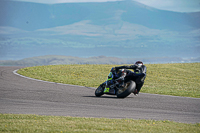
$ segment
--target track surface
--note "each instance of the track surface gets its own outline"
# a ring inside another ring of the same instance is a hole
[[[52,83],[43,82],[27,79],[14,74],[13,75],[13,71],[21,67],[0,67],[0,113],[27,114],[49,115],[64,116],[91,117],[123,118],[143,119],[166,120],[172,120],[177,122],[190,123],[200,123],[200,99],[196,98],[189,98],[169,96],[156,95],[150,94],[146,94],[142,93],[137,97],[132,94],[128,97],[124,99],[119,99],[114,96],[105,95],[99,98],[94,96],[94,88],[80,87],[79,86],[63,85]]]

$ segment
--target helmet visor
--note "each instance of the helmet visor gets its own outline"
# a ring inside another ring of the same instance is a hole
[[[142,66],[142,63],[140,63],[136,64],[140,67]]]

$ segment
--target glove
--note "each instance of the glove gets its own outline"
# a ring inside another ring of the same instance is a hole
[[[116,70],[116,68],[115,67],[111,68],[111,71],[109,72],[115,72]]]

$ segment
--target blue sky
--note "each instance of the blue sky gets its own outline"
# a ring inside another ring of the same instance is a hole
[[[199,12],[200,10],[200,0],[133,0],[144,4],[158,9],[165,10],[173,11],[178,12]],[[100,2],[117,1],[122,1],[120,0],[14,0],[17,1],[23,1],[39,3],[50,4],[62,3],[83,2]]]

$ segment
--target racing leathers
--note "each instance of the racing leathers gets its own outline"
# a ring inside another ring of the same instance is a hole
[[[134,65],[130,65],[132,66],[123,66],[115,67],[116,71],[118,71],[120,69],[131,69],[134,71],[128,70],[126,70],[127,73],[126,78],[127,82],[128,80],[132,80],[136,82],[136,90],[132,93],[137,94],[138,94],[142,87],[144,83],[144,81],[146,77],[146,69],[147,69],[145,65],[140,66]]]

